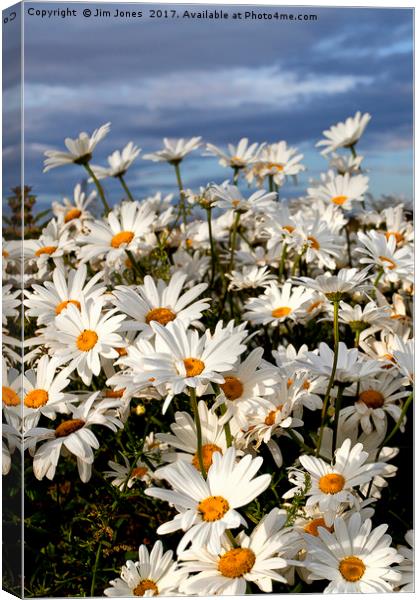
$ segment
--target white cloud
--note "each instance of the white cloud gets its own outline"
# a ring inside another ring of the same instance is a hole
[[[176,72],[169,75],[143,78],[115,86],[98,82],[93,86],[82,86],[75,88],[41,84],[28,84],[25,88],[25,103],[27,107],[40,109],[61,107],[73,111],[86,110],[87,106],[94,106],[99,97],[101,106],[118,106],[152,110],[160,110],[165,109],[176,110],[189,108],[220,109],[224,108],[233,109],[256,104],[276,108],[287,108],[297,102],[307,102],[316,97],[328,96],[347,92],[360,85],[366,85],[372,82],[372,77],[353,75],[300,75],[274,67],[262,68],[234,68],[211,71],[186,71]]]

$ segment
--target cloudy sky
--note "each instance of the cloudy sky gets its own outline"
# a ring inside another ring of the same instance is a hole
[[[81,13],[84,8],[96,8],[91,4],[26,3],[26,7],[54,9],[75,6],[78,17],[51,20],[25,15],[25,114],[26,182],[32,186],[41,203],[70,193],[81,174],[77,165],[42,173],[43,151],[48,148],[62,148],[64,136],[76,137],[81,130],[91,131],[109,120],[112,124],[111,133],[96,150],[94,163],[103,164],[108,154],[132,140],[147,152],[160,148],[162,137],[186,137],[200,135],[207,141],[220,145],[237,141],[244,135],[255,141],[277,141],[284,139],[304,152],[307,169],[296,187],[289,185],[285,193],[291,195],[303,193],[308,181],[328,165],[313,147],[324,129],[360,110],[374,116],[357,151],[366,156],[365,166],[369,171],[373,194],[393,193],[412,197],[412,12],[407,9],[256,8],[254,12],[309,12],[317,14],[318,22],[183,20],[84,18]],[[160,189],[173,191],[173,174],[169,166],[138,160],[128,175],[128,182],[139,196]],[[214,158],[191,157],[183,164],[185,183],[193,187],[211,180],[221,182],[226,174]],[[107,187],[112,200],[120,199],[119,188],[112,181]],[[13,169],[6,165],[5,185],[12,186]],[[159,5],[131,5],[124,7],[144,11]],[[13,150],[6,147],[6,162],[13,159]],[[236,6],[223,9],[233,13],[247,8]],[[113,13],[120,5],[108,5]]]

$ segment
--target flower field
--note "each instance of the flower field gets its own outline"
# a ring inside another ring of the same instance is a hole
[[[106,167],[95,164],[96,148],[110,131],[110,123],[65,142],[65,151],[47,150],[44,170],[79,165],[80,176],[71,198],[54,201],[50,209],[26,221],[24,247],[10,230],[3,238],[3,473],[11,503],[19,504],[20,440],[24,438],[25,593],[28,597],[219,595],[255,593],[328,593],[413,591],[413,423],[413,338],[412,317],[414,264],[412,206],[397,197],[374,198],[369,191],[369,158],[358,153],[371,115],[358,113],[324,131],[319,146],[326,167],[317,180],[306,178],[304,156],[285,142],[252,144],[245,138],[222,149],[199,138],[164,140],[163,149],[145,155],[132,141],[109,157]],[[140,170],[144,160],[173,175],[173,193],[140,197],[128,183],[133,162]],[[220,180],[188,188],[190,154],[220,163]],[[110,177],[122,184],[119,198],[106,193]],[[288,200],[297,181],[305,181],[306,193]],[[10,591],[18,586],[7,563],[3,571]],[[20,354],[20,326],[24,331],[24,369]],[[18,553],[18,543],[11,539],[8,556]],[[13,524],[12,510],[4,512],[6,523]]]

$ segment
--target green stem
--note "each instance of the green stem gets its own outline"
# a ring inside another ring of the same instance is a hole
[[[354,144],[350,146],[349,147],[349,148],[351,151],[353,158],[356,158],[357,156],[356,149],[355,151],[355,146]]]
[[[232,533],[229,529],[226,529],[225,532],[230,541],[234,548],[237,548],[238,546],[237,542],[236,542],[234,537]]]
[[[125,251],[130,261],[133,266],[134,271],[142,278],[143,278],[143,272],[140,266],[134,257],[131,250],[126,249]]]
[[[279,268],[279,279],[281,279],[283,277],[285,266],[287,254],[287,245],[284,243],[280,261]]]
[[[180,196],[180,209],[182,216],[184,225],[186,228],[187,222],[187,216],[186,212],[185,201],[184,190],[180,172],[179,163],[174,163],[174,165]]]
[[[350,267],[354,266],[352,265],[351,246],[350,233],[349,228],[347,223],[345,227],[345,232],[347,244],[347,251],[348,255],[349,267]]]
[[[197,438],[197,452],[200,469],[202,476],[206,481],[207,475],[204,465],[202,449],[202,435],[201,424],[199,414],[197,401],[196,392],[195,388],[190,388],[190,397],[191,405],[194,416],[196,428]]]
[[[135,201],[126,183],[122,174],[118,175],[118,179],[119,179],[124,190],[130,200],[134,202]]]
[[[240,219],[240,212],[236,212],[235,218],[232,231],[231,244],[231,249],[229,267],[229,271],[232,272],[234,267],[234,262],[236,245],[237,233],[239,223]]]
[[[344,387],[342,384],[338,384],[338,389],[335,404],[334,428],[333,431],[332,454],[334,457],[334,453],[337,447],[337,440],[339,421],[339,414],[340,412]]]
[[[211,254],[211,267],[210,288],[213,284],[215,276],[216,260],[216,254],[212,231],[211,207],[206,209],[208,226],[210,244]]]
[[[268,174],[269,191],[272,192],[274,191],[274,176],[270,174],[269,176]]]
[[[360,329],[357,329],[355,333],[355,337],[354,346],[356,348],[358,348],[359,344],[359,342],[361,331]]]
[[[227,447],[231,447],[233,442],[233,439],[231,431],[229,422],[228,422],[224,424],[224,429],[227,445]],[[225,414],[227,409],[225,404],[222,404],[220,408],[222,416]]]
[[[240,168],[238,167],[233,167],[234,174],[233,175],[233,184],[236,185],[238,181]]]
[[[396,424],[390,433],[381,444],[380,449],[382,449],[393,437],[397,433],[400,428],[404,418],[413,399],[413,392],[411,392],[409,396],[408,396],[402,409],[401,414]]]
[[[96,555],[95,561],[92,574],[92,579],[90,591],[90,596],[93,597],[95,596],[96,575],[99,564],[100,554],[101,549],[102,545],[102,542],[99,542],[97,550]]]
[[[89,163],[84,163],[84,166],[87,171],[93,180],[95,184],[100,197],[102,201],[104,207],[105,215],[107,215],[110,211],[111,210],[105,197],[104,191],[102,186],[99,181],[94,172],[90,166]]]
[[[339,343],[339,324],[338,320],[339,306],[339,300],[334,300],[334,355],[331,373],[323,403],[321,418],[321,422],[320,433],[317,446],[316,456],[319,456],[327,414],[328,405],[332,388],[334,383],[338,359]]]

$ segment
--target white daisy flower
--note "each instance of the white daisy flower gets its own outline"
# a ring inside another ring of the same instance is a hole
[[[355,348],[348,349],[344,342],[339,342],[338,355],[335,377],[335,382],[349,382],[362,380],[363,378],[374,375],[381,370],[381,366],[378,360],[367,359]],[[334,353],[325,342],[321,342],[318,350],[307,353],[305,357],[301,358],[296,361],[303,368],[309,369],[314,373],[328,377],[331,375],[334,358]]]
[[[356,291],[367,281],[368,277],[369,267],[362,270],[355,268],[347,269],[340,269],[336,275],[333,275],[328,272],[315,278],[305,277],[294,278],[295,282],[304,286],[307,288],[315,290],[325,295],[330,300],[340,299],[345,294],[350,294]]]
[[[88,207],[97,196],[97,192],[93,191],[88,195],[82,191],[81,185],[77,184],[74,189],[74,197],[73,202],[65,197],[62,204],[55,201],[52,204],[52,210],[54,215],[57,219],[59,224],[64,227],[71,227],[75,226],[77,230],[81,230],[85,221],[93,218],[91,214],[87,209]]]
[[[21,421],[23,412],[21,400],[22,396],[22,374],[16,369],[9,367],[4,357],[2,357],[2,401],[3,413],[7,423],[17,430],[21,430]]]
[[[98,283],[102,277],[102,272],[97,273],[87,281],[87,269],[86,265],[82,264],[76,269],[68,269],[67,271],[61,268],[56,268],[52,274],[52,281],[45,281],[43,285],[35,284],[32,285],[33,292],[25,290],[26,299],[23,304],[27,307],[25,313],[27,317],[37,317],[37,325],[47,325],[53,323],[57,315],[61,314],[70,304],[80,309],[81,305],[81,297],[85,302],[91,299],[95,301],[101,297],[107,288]]]
[[[400,246],[414,241],[414,230],[412,222],[407,220],[406,215],[406,210],[403,204],[400,204],[394,207],[389,207],[384,209],[381,214],[385,222],[385,235],[387,238],[394,236],[398,245]]]
[[[157,530],[157,534],[164,534],[181,529],[186,532],[179,543],[177,551],[181,553],[191,541],[193,548],[206,547],[210,553],[219,554],[222,549],[221,540],[226,529],[233,529],[242,525],[246,526],[246,522],[237,509],[248,504],[269,486],[271,478],[268,474],[253,478],[263,463],[262,457],[253,459],[249,454],[236,462],[236,450],[230,446],[223,456],[218,452],[214,453],[212,463],[209,469],[206,481],[194,466],[183,461],[178,461],[166,467],[164,471],[164,478],[169,482],[173,489],[150,488],[145,490],[145,494],[174,504],[179,513],[173,520],[162,525]]]
[[[404,558],[396,569],[401,575],[401,579],[398,584],[399,591],[404,592],[414,592],[414,532],[411,528],[405,535],[405,540],[409,546],[398,545],[397,548],[398,553]]]
[[[177,460],[183,460],[193,465],[200,472],[200,467],[197,450],[197,432],[195,422],[189,413],[176,411],[175,416],[175,422],[170,425],[171,433],[157,433],[156,438],[167,446],[169,451],[162,455],[163,462],[173,462]],[[224,454],[227,448],[226,436],[225,434],[224,425],[216,414],[208,409],[204,401],[198,402],[198,411],[201,425],[202,443],[202,455],[204,468],[207,473],[213,461],[214,452],[218,452]],[[163,469],[159,469],[159,476]]]
[[[238,364],[231,370],[224,374],[224,382],[219,384],[221,394],[216,399],[213,409],[214,410],[221,405],[225,405],[226,411],[221,421],[223,423],[232,418],[239,428],[247,428],[249,413],[261,403],[263,398],[274,394],[275,388],[278,381],[278,377],[275,368],[262,361],[263,352],[263,348],[255,348],[244,361]]]
[[[393,357],[400,372],[406,377],[405,384],[409,385],[414,383],[414,339],[405,340],[397,337],[396,342],[396,349],[394,352]]]
[[[153,385],[167,384],[169,388],[168,395],[161,410],[164,414],[174,395],[182,393],[187,387],[198,388],[199,393],[205,390],[209,382],[224,383],[223,373],[230,371],[240,355],[247,348],[241,343],[247,333],[243,331],[231,332],[227,329],[217,328],[215,333],[212,337],[208,331],[201,338],[197,331],[185,330],[183,324],[175,321],[169,323],[164,327],[155,321],[151,321],[151,326],[156,335],[156,353],[144,357],[144,370],[146,375],[153,378]]]
[[[199,250],[197,250],[192,253],[188,252],[182,248],[178,248],[172,257],[174,264],[170,268],[171,273],[173,274],[179,271],[187,275],[187,282],[192,285],[196,282],[201,282],[204,277],[208,272],[210,262],[210,258],[207,256],[202,256]]]
[[[366,434],[371,434],[374,429],[383,436],[387,429],[387,414],[397,423],[401,415],[401,399],[406,397],[409,393],[403,386],[400,378],[395,378],[391,373],[379,373],[373,378],[368,378],[359,382],[358,386],[354,385],[344,391],[344,395],[353,396],[357,393],[354,403],[341,409],[340,414],[340,425],[347,431],[356,429],[359,425]],[[405,429],[402,422],[401,430]]]
[[[358,507],[360,502],[354,488],[371,481],[374,476],[380,474],[385,468],[385,463],[367,462],[369,455],[363,450],[363,446],[360,442],[352,447],[350,439],[346,439],[336,452],[333,464],[329,465],[322,459],[307,455],[300,456],[299,461],[311,477],[311,488],[305,493],[308,497],[306,505],[310,507],[317,506],[324,515],[328,527],[332,524],[339,510],[344,505],[350,508],[354,506]]]
[[[8,424],[2,422],[2,475],[5,476],[10,472],[12,461],[11,457],[14,452],[16,448],[21,448],[22,444],[22,436],[15,428]]]
[[[129,319],[124,323],[124,327],[141,331],[143,337],[150,337],[154,335],[150,323],[157,322],[164,326],[171,322],[176,321],[182,322],[186,329],[193,321],[201,318],[202,312],[210,307],[209,298],[197,300],[198,296],[209,286],[205,283],[198,284],[183,293],[183,288],[188,275],[176,271],[167,284],[162,280],[155,281],[148,274],[144,279],[144,283],[135,290],[126,286],[117,286],[113,291],[113,304],[122,312],[134,320]]]
[[[105,596],[112,597],[129,597],[144,596],[148,597],[160,595],[165,596],[176,595],[179,585],[186,576],[177,569],[177,563],[172,560],[173,552],[169,550],[163,554],[163,547],[161,541],[156,541],[150,553],[145,545],[139,546],[139,560],[135,562],[130,560],[122,567],[120,577],[110,581],[111,587],[106,588],[104,591]]]
[[[44,172],[54,168],[73,163],[78,164],[86,164],[91,160],[93,151],[98,143],[106,136],[110,129],[110,122],[95,130],[90,137],[86,132],[81,132],[78,138],[74,139],[68,138],[65,139],[65,144],[69,152],[65,152],[53,150],[49,150],[45,152],[46,159],[44,162]]]
[[[110,167],[103,167],[95,165],[90,165],[97,179],[101,179],[109,177],[119,177],[123,176],[141,152],[141,148],[134,145],[133,142],[129,142],[123,149],[121,152],[118,150],[114,151],[107,159]]]
[[[332,231],[327,222],[319,218],[319,213],[316,213],[314,218],[307,219],[303,217],[295,220],[296,228],[292,233],[293,243],[297,254],[301,254],[303,259],[309,264],[313,263],[316,259],[320,268],[325,268],[335,269],[336,265],[336,261],[339,257],[342,244],[340,237]]]
[[[382,329],[393,330],[393,325],[390,308],[384,307],[380,307],[373,301],[369,301],[363,308],[359,303],[352,306],[340,300],[339,317],[339,322],[346,324],[350,327],[353,333],[361,335],[359,339],[363,339],[368,336],[373,334]],[[328,315],[329,320],[333,320],[331,303],[328,307]]]
[[[251,169],[247,175],[247,181],[252,182],[255,176],[259,186],[263,185],[265,177],[271,176],[275,184],[279,186],[283,185],[287,176],[295,176],[306,169],[301,163],[304,154],[297,154],[297,148],[292,147],[288,147],[286,141],[279,141],[279,142],[267,145],[263,147],[259,154],[257,164]]]
[[[151,160],[155,162],[167,162],[170,164],[177,165],[189,154],[198,148],[201,144],[201,137],[194,137],[188,140],[183,138],[177,139],[171,139],[165,138],[163,139],[164,147],[163,149],[143,156],[143,159],[147,160]]]
[[[50,258],[55,266],[63,267],[63,257],[75,248],[74,241],[70,239],[68,230],[60,228],[57,221],[52,219],[42,231],[41,236],[37,239],[30,239],[24,240],[23,249],[24,258],[30,267],[34,263],[38,270],[38,276],[43,278],[48,271]]]
[[[215,205],[226,210],[232,210],[241,212],[245,212],[249,210],[255,212],[264,212],[270,209],[277,196],[276,192],[267,192],[264,190],[259,190],[253,193],[247,198],[245,198],[236,185],[226,185],[216,185],[212,186],[215,201]]]
[[[316,146],[322,146],[326,147],[322,150],[322,154],[327,154],[342,147],[347,148],[354,146],[358,142],[371,118],[370,113],[365,113],[362,115],[360,111],[357,111],[354,117],[348,117],[345,122],[340,122],[330,127],[330,129],[323,131],[323,135],[327,138],[317,142]]]
[[[20,313],[17,309],[21,304],[21,299],[22,291],[23,290],[19,289],[12,291],[13,286],[8,284],[2,286],[2,321],[3,325],[7,325],[8,319],[16,319]]]
[[[348,173],[341,175],[336,175],[330,171],[327,176],[315,187],[308,188],[308,194],[310,198],[322,200],[326,205],[333,204],[347,210],[351,210],[353,201],[362,201],[368,189],[369,178],[363,175],[356,175],[352,176]]]
[[[277,325],[287,319],[298,319],[302,305],[312,297],[312,293],[308,291],[302,286],[298,286],[293,288],[290,282],[285,283],[280,289],[276,282],[272,282],[266,288],[263,295],[256,298],[249,298],[245,305],[245,311],[243,318],[250,321],[253,324],[264,324]]]
[[[180,587],[180,591],[187,595],[245,595],[247,586],[247,582],[256,584],[261,591],[268,593],[272,592],[272,581],[286,583],[286,579],[279,571],[286,568],[288,564],[284,557],[288,552],[290,544],[290,534],[284,529],[287,513],[275,507],[262,519],[249,536],[242,533],[235,539],[238,545],[234,547],[228,540],[223,540],[222,550],[218,555],[203,548],[193,548],[182,553],[180,565],[182,572],[189,573],[199,572],[184,581]]]
[[[245,289],[254,289],[267,286],[272,281],[274,281],[275,277],[268,269],[268,267],[259,268],[258,266],[244,266],[241,271],[233,271],[226,275],[230,280],[229,287],[228,289],[232,291],[239,291]]]
[[[363,264],[374,265],[383,270],[384,276],[387,281],[395,283],[402,279],[413,280],[413,250],[408,246],[404,246],[398,249],[395,236],[390,236],[388,239],[385,234],[375,231],[369,231],[366,233],[359,231],[357,235],[361,246],[356,247],[355,252],[361,256],[360,261]]]
[[[39,480],[45,478],[53,480],[60,455],[72,454],[76,456],[79,474],[82,481],[87,483],[91,476],[91,470],[94,459],[93,449],[99,449],[99,442],[90,428],[93,425],[102,425],[114,431],[123,426],[115,414],[120,401],[115,399],[103,400],[96,402],[99,393],[97,391],[77,408],[73,409],[71,418],[63,421],[54,429],[38,428],[33,428],[26,433],[26,446],[34,456],[33,468],[35,477]],[[37,443],[42,444],[35,450]]]
[[[313,579],[330,579],[330,584],[325,588],[324,593],[377,593],[392,592],[401,579],[397,566],[390,568],[393,564],[401,562],[402,558],[394,548],[390,547],[392,540],[390,536],[384,534],[389,526],[381,525],[372,530],[372,523],[370,519],[366,519],[362,524],[360,513],[354,513],[347,522],[341,516],[334,521],[334,534],[321,527],[318,536],[305,535],[308,549],[308,557],[304,565],[310,570]]]
[[[145,206],[137,202],[124,202],[120,207],[114,208],[103,221],[95,221],[88,224],[89,233],[79,237],[78,241],[82,244],[80,255],[84,262],[104,256],[110,264],[123,255],[126,250],[136,252],[145,242],[145,235],[152,231],[152,225],[156,216],[149,206]]]
[[[359,173],[361,169],[361,164],[364,158],[364,157],[360,155],[356,156],[348,155],[343,156],[336,153],[332,153],[329,164],[329,169],[336,169],[339,175],[345,175],[347,172],[351,175]]]
[[[148,465],[139,459],[137,460],[134,468],[131,468],[130,462],[125,455],[121,455],[124,461],[124,466],[114,461],[108,461],[109,471],[104,471],[103,474],[105,478],[111,479],[111,484],[116,487],[121,491],[125,491],[126,488],[130,490],[137,481],[141,481],[150,484],[153,476]]]
[[[206,146],[206,155],[210,156],[212,155],[220,157],[219,164],[225,167],[230,167],[234,169],[241,169],[256,162],[262,147],[257,143],[249,144],[248,138],[242,138],[236,146],[232,144],[228,144],[227,152],[225,152],[213,144],[207,143]]]
[[[93,375],[98,376],[101,370],[101,359],[115,359],[119,357],[116,347],[120,347],[124,345],[122,338],[117,332],[125,316],[120,314],[116,314],[116,309],[103,313],[104,298],[102,297],[95,300],[90,299],[86,303],[82,298],[80,310],[74,304],[69,304],[66,310],[57,316],[55,322],[55,329],[54,352],[62,363],[70,363],[69,367],[75,369],[85,385],[90,385]]]

